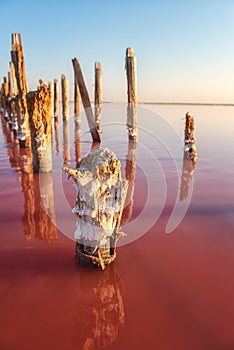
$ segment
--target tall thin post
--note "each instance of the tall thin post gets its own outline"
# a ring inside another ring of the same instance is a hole
[[[56,79],[54,79],[54,101],[53,99],[54,105],[54,118],[56,122],[58,120],[59,112],[59,87],[58,80]]]
[[[127,82],[128,102],[129,103],[137,104],[137,89],[136,70],[136,60],[134,52],[132,48],[127,48],[126,53],[126,66]]]
[[[79,62],[75,57],[72,61],[75,74],[76,83],[78,84],[81,96],[82,101],[85,111],[90,131],[94,142],[101,142],[100,137],[98,132],[96,123],[92,109],[87,89],[84,80],[83,76]]]
[[[69,117],[69,83],[64,74],[62,74],[61,77],[61,83],[62,101],[62,107],[63,121],[67,120]]]
[[[75,74],[74,72],[74,114],[75,116],[79,116],[80,114],[80,93],[78,84],[76,83]]]
[[[129,140],[136,142],[138,139],[137,123],[136,114],[137,92],[136,66],[136,60],[134,52],[132,48],[127,48],[126,53],[126,58],[125,62],[127,79],[128,104],[127,111],[127,126],[128,128]]]
[[[97,124],[97,128],[100,133],[101,129],[101,123],[100,118],[101,120],[102,101],[102,67],[100,62],[95,62],[95,119]]]
[[[12,45],[11,58],[14,65],[16,79],[18,92],[17,101],[18,116],[19,118],[18,122],[19,126],[18,135],[19,143],[21,147],[30,147],[31,145],[29,124],[29,120],[27,105],[26,95],[28,91],[24,59],[23,47],[21,42],[21,38],[20,34],[12,34]]]

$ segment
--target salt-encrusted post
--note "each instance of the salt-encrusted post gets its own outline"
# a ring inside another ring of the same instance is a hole
[[[32,150],[33,158],[33,170],[35,173],[42,172],[48,172],[52,171],[52,164],[51,141],[52,124],[51,107],[51,100],[52,102],[51,89],[41,80],[39,80],[40,85],[37,91],[32,91],[27,94],[28,109],[29,113],[29,119],[31,131]]]
[[[138,141],[137,121],[136,116],[137,91],[136,67],[136,60],[134,52],[132,48],[127,48],[126,53],[125,68],[126,66],[127,84],[128,101],[127,114],[127,123],[129,139],[135,142]]]
[[[184,200],[188,197],[190,185],[192,181],[196,163],[197,157],[196,145],[196,141],[194,137],[194,119],[187,111],[185,118],[184,141],[184,149],[183,162],[181,180],[180,194],[179,195],[180,201]]]
[[[18,132],[18,136],[19,142],[21,147],[31,147],[30,132],[29,125],[27,104],[26,95],[28,91],[26,75],[24,57],[23,47],[21,42],[21,38],[20,34],[12,34],[12,44],[11,59],[14,65],[15,73],[17,84],[18,93],[16,101],[17,101],[18,117],[18,128],[19,126]]]
[[[193,161],[195,164],[197,159],[196,141],[194,137],[194,118],[188,114],[190,113],[188,112],[187,112],[185,117],[185,121],[184,140],[185,145],[184,148],[184,159],[187,159]]]
[[[11,99],[12,118],[12,128],[15,135],[18,133],[18,121],[20,118],[19,114],[18,116],[19,110],[17,107],[17,96],[19,92],[18,91],[17,82],[15,72],[14,64],[11,62],[9,62],[10,68],[11,77],[12,81],[13,91],[13,95]]]
[[[95,62],[95,118],[97,125],[98,132],[101,132],[101,121],[102,103],[102,67],[100,62]]]
[[[59,87],[58,80],[56,79],[54,79],[54,97],[53,101],[54,105],[54,118],[56,122],[58,120],[59,112]]]
[[[79,62],[76,58],[72,59],[72,60],[75,76],[76,83],[78,84],[82,101],[85,111],[90,131],[94,142],[101,142],[100,137],[97,129],[97,125],[94,116],[91,106],[91,105],[88,93],[87,88],[86,88],[83,76]]]
[[[69,117],[69,83],[67,79],[63,73],[61,76],[61,83],[62,101],[62,109],[63,121],[68,119]]]
[[[77,193],[76,205],[72,212],[77,215],[77,227],[74,235],[76,240],[76,257],[79,262],[86,264],[92,263],[98,265],[103,269],[116,258],[116,244],[120,234],[119,231],[120,222],[124,205],[128,183],[126,180],[122,180],[121,173],[121,165],[115,154],[111,150],[98,148],[92,151],[85,157],[81,161],[79,167],[75,169],[63,168],[63,170],[71,176],[75,182]]]

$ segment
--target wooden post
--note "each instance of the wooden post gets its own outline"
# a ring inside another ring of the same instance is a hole
[[[137,123],[136,114],[137,92],[136,67],[136,60],[134,52],[132,48],[127,48],[126,53],[125,68],[126,66],[127,84],[128,101],[127,114],[127,124],[128,130],[129,140],[137,142],[138,140],[138,136]]]
[[[132,48],[127,48],[126,53],[126,66],[127,82],[128,102],[129,103],[137,104],[137,89],[136,70],[136,60],[134,52]]]
[[[103,269],[116,258],[116,254],[115,250],[117,241],[120,235],[119,228],[127,190],[128,182],[121,177],[121,166],[120,162],[112,151],[98,148],[92,151],[85,157],[81,161],[78,169],[63,168],[63,170],[71,176],[75,182],[77,193],[76,205],[72,212],[77,215],[77,228],[74,235],[76,240],[76,253],[77,261],[85,264],[90,263],[98,265]]]
[[[101,63],[99,62],[95,62],[95,118],[97,125],[98,132],[101,132],[101,121],[102,101],[102,70]]]
[[[23,47],[21,42],[21,38],[20,34],[12,34],[12,45],[11,58],[14,65],[16,79],[17,83],[18,95],[16,101],[17,101],[18,115],[19,119],[18,122],[19,126],[18,135],[19,142],[21,147],[31,147],[30,137],[30,133],[28,117],[28,113],[26,95],[28,91],[24,59]]]
[[[62,101],[62,109],[63,121],[67,120],[69,117],[69,85],[68,81],[63,73],[61,76],[61,83]]]
[[[51,99],[52,101],[51,91],[41,79],[40,82],[40,88],[36,91],[30,92],[27,94],[27,98],[29,114],[30,118],[29,119],[31,130],[32,149],[33,157],[33,170],[35,173],[42,172],[48,172],[52,171],[52,163],[51,140],[52,125],[51,110]]]
[[[100,137],[98,132],[96,123],[91,106],[91,105],[87,89],[85,85],[84,79],[83,76],[79,62],[75,57],[72,61],[75,75],[76,83],[78,84],[81,96],[82,101],[85,111],[90,131],[94,142],[101,142]]]
[[[80,94],[79,87],[76,81],[75,76],[75,72],[74,74],[74,114],[75,116],[79,116],[80,114]]]
[[[54,118],[56,122],[58,120],[59,112],[59,87],[58,80],[56,79],[54,79],[54,101],[53,99],[54,105]]]
[[[16,96],[19,94],[17,83],[16,75],[14,66],[13,62],[9,62],[11,74],[13,85],[13,89],[15,97]]]

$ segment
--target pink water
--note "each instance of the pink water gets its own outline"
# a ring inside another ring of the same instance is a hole
[[[0,350],[54,349],[61,350],[117,349],[203,350],[234,350],[234,335],[233,331],[234,317],[234,167],[233,150],[234,136],[234,107],[150,106],[150,110],[140,109],[138,115],[140,129],[132,213],[130,222],[122,227],[127,235],[117,250],[117,260],[104,271],[85,268],[75,263],[73,233],[73,216],[70,212],[75,200],[75,192],[72,186],[72,181],[61,175],[59,160],[69,148],[70,156],[67,162],[71,166],[75,166],[75,150],[73,122],[70,127],[70,134],[64,145],[64,132],[60,128],[60,143],[54,142],[54,166],[57,170],[49,180],[52,185],[54,202],[67,200],[67,207],[54,204],[52,211],[54,225],[44,209],[38,175],[25,171],[25,160],[28,155],[26,150],[19,150],[13,135],[5,122],[1,122],[0,141],[1,219],[0,228]],[[181,118],[188,109],[195,115],[195,136],[197,141],[198,159],[191,182],[188,196],[176,206],[189,204],[187,211],[178,226],[170,233],[165,233],[181,182],[183,147],[183,122]],[[105,105],[103,113],[103,145],[113,149],[121,159],[123,176],[125,176],[125,157],[128,151],[127,133],[125,125],[126,106]],[[167,145],[174,155],[175,163],[165,146],[163,133],[172,140],[174,136],[166,129],[168,121],[181,136],[181,145],[175,141],[173,150]],[[82,157],[92,148],[89,133],[81,136]],[[56,198],[60,182],[65,196]],[[155,117],[156,112],[165,115],[164,123]],[[86,129],[85,120],[82,116],[82,131]],[[119,125],[108,125],[110,121],[119,121]],[[66,228],[64,222],[70,218],[71,222]],[[157,134],[155,138],[151,138],[149,131]],[[150,192],[155,197],[147,202]],[[145,229],[151,221],[153,226]]]

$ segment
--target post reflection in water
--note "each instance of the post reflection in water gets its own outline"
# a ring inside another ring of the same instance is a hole
[[[63,153],[64,165],[65,165],[69,164],[71,159],[70,152],[70,136],[69,123],[69,119],[63,121]]]
[[[81,125],[80,116],[78,115],[74,117],[74,121],[75,125],[74,130],[75,153],[76,163],[76,167],[79,167],[80,162],[82,157],[81,142]]]
[[[128,145],[128,152],[126,156],[126,161],[125,172],[126,180],[128,180],[128,188],[125,202],[125,206],[123,211],[121,224],[124,225],[128,223],[132,215],[133,205],[133,199],[135,184],[136,167],[137,145],[138,133],[136,119],[137,119],[136,114],[136,106],[129,104],[127,108],[127,116],[128,138],[129,138]]]
[[[53,182],[52,173],[36,174],[33,173],[31,148],[20,148],[19,144],[8,125],[3,123],[3,132],[7,142],[11,141],[8,145],[8,150],[9,160],[12,168],[16,170],[18,174],[18,179],[21,184],[24,197],[24,212],[22,218],[22,222],[24,230],[24,235],[27,240],[34,238],[34,237],[50,243],[57,241],[57,231],[55,221],[54,199],[53,188]]]
[[[179,196],[180,200],[181,201],[185,200],[188,197],[191,183],[192,181],[195,169],[196,163],[188,158],[185,150],[184,155],[182,169],[181,181],[180,192]]]
[[[54,122],[54,128],[55,140],[55,144],[56,154],[59,155],[60,151],[60,142],[59,127],[58,119],[57,118]]]
[[[98,271],[95,269],[80,269],[80,283],[79,288],[77,291],[78,298],[77,302],[79,313],[78,311],[76,320],[77,332],[77,337],[73,340],[74,346],[81,350],[98,349],[104,348],[114,342],[118,335],[120,328],[124,325],[125,319],[123,296],[123,284],[114,263],[103,271]]]

